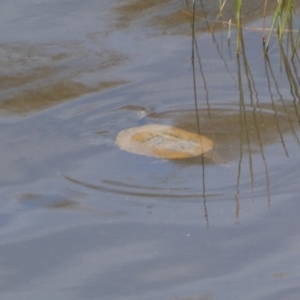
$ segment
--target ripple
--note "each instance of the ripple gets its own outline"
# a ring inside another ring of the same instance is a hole
[[[167,104],[158,110],[150,109],[145,106],[123,105],[119,108],[113,107],[110,112],[105,111],[105,116],[97,110],[92,114],[98,118],[93,118],[89,113],[86,117],[86,124],[91,128],[97,128],[91,135],[90,143],[93,147],[93,159],[86,158],[85,170],[78,173],[63,173],[63,177],[71,183],[81,187],[109,194],[146,198],[165,199],[207,199],[214,202],[223,201],[229,201],[246,198],[265,197],[268,202],[277,189],[276,182],[278,178],[277,170],[282,170],[284,166],[292,165],[299,161],[299,125],[297,116],[294,110],[294,103],[287,101],[283,103],[279,101],[276,105],[272,104],[263,104],[258,107],[247,105],[243,106],[232,104],[214,104],[208,108],[204,105],[200,106],[198,113],[201,133],[214,141],[215,147],[213,151],[227,163],[221,164],[211,155],[185,159],[165,160],[157,158],[143,157],[120,150],[114,142],[119,130],[146,124],[164,124],[178,127],[191,132],[198,132],[195,110],[181,103],[171,105]],[[143,112],[143,119],[137,118],[138,112]],[[97,126],[96,122],[103,125]]]
[[[107,180],[102,181],[101,184],[92,184],[75,179],[65,175],[63,175],[64,178],[71,182],[76,184],[90,189],[97,190],[104,192],[124,195],[141,197],[162,198],[178,198],[182,199],[187,198],[193,198],[197,199],[207,197],[205,198],[221,196],[217,194],[208,194],[192,193],[192,191],[178,188],[173,188],[172,191],[166,189],[160,188],[153,186],[144,186],[132,185],[120,182]]]

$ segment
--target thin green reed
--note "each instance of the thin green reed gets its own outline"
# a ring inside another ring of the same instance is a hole
[[[287,5],[285,5],[285,0],[280,1],[283,3],[282,6],[281,14],[280,19],[282,18],[283,11],[285,11],[284,17],[282,21],[280,24],[278,31],[279,31],[279,40],[281,43],[283,35],[283,34],[287,24],[288,20],[290,17],[293,5],[293,0],[289,0],[287,3]]]
[[[242,0],[237,0],[235,1],[236,19],[236,52],[239,53],[240,49],[240,43],[241,25],[241,12]]]
[[[268,38],[265,48],[265,52],[268,52],[268,49],[271,37],[276,24],[278,24],[278,39],[281,44],[283,36],[285,30],[287,26],[287,23],[290,17],[292,10],[293,4],[293,0],[279,0],[274,14],[270,32]]]
[[[298,33],[296,39],[296,40],[293,46],[292,59],[293,59],[296,52],[298,43],[299,43],[300,34],[300,30],[299,28]]]

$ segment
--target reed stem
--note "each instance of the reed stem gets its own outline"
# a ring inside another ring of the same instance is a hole
[[[241,25],[241,12],[242,0],[237,0],[235,1],[236,15],[236,52],[239,53],[240,49],[240,43]]]

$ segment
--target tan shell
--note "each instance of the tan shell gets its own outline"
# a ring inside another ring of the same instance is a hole
[[[119,132],[116,139],[117,145],[123,150],[133,153],[148,156],[152,156],[167,159],[178,159],[199,156],[213,148],[213,141],[206,137],[198,134],[189,132],[179,128],[163,125],[153,124],[139,127],[126,129]]]

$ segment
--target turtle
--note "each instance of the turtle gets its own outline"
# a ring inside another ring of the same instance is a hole
[[[123,150],[136,154],[166,159],[180,159],[199,156],[208,152],[214,153],[208,157],[217,163],[220,159],[217,154],[211,151],[214,147],[213,141],[207,137],[196,133],[189,132],[180,128],[166,125],[153,124],[137,127],[125,129],[119,132],[116,138],[116,144]]]

